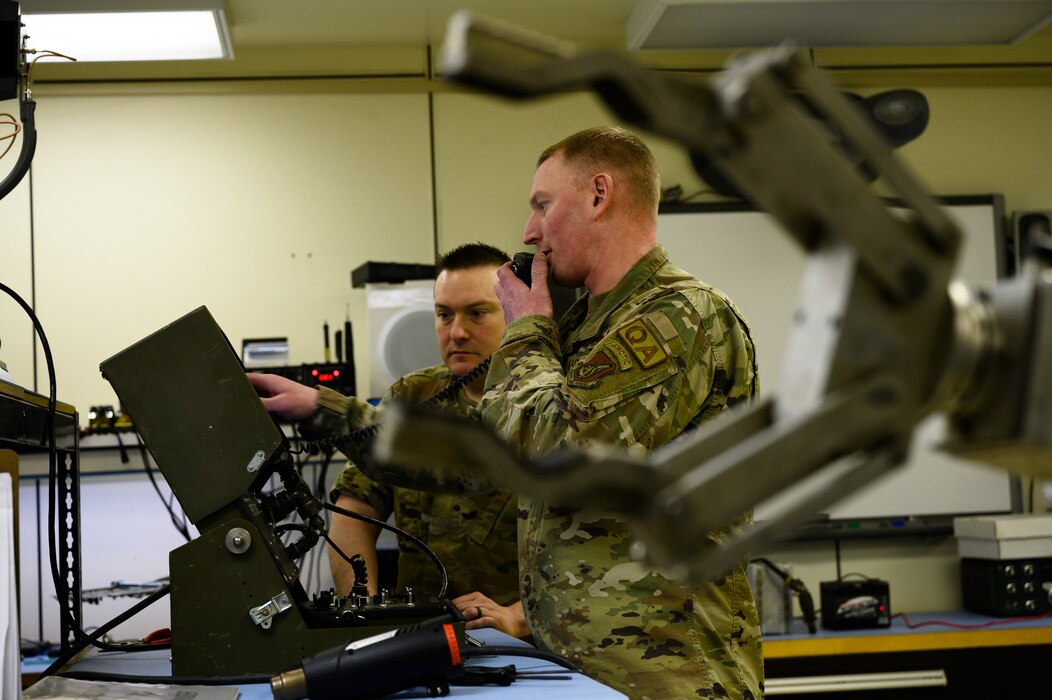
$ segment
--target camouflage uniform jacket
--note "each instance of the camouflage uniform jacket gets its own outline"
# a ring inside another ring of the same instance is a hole
[[[334,502],[340,493],[345,493],[372,506],[384,521],[394,512],[396,525],[428,544],[446,565],[449,578],[447,597],[451,598],[478,590],[505,606],[519,599],[516,541],[516,519],[517,499],[508,491],[494,489],[466,495],[440,494],[387,485],[371,480],[349,461],[347,466],[334,483],[330,496]],[[410,541],[399,539],[398,589],[410,586],[417,593],[437,593],[441,581],[433,561]],[[397,398],[411,404],[426,400],[449,384],[453,376],[443,364],[412,373],[398,380],[385,395],[381,403]],[[367,403],[345,397],[329,389],[323,389],[318,406],[331,417],[340,416],[342,429],[354,429],[375,421],[377,411]],[[472,414],[477,406],[462,391],[441,405],[464,416]]]
[[[491,367],[481,407],[483,421],[529,457],[565,446],[606,443],[651,450],[737,403],[749,400],[758,390],[752,341],[740,314],[722,294],[669,263],[666,251],[659,245],[645,255],[611,292],[577,301],[558,324],[543,316],[526,316],[508,325]],[[755,603],[741,563],[728,576],[688,588],[629,559],[630,536],[623,520],[526,497],[520,501],[519,546],[520,590],[527,620],[535,641],[578,664],[589,675],[635,698],[760,698],[763,693],[762,649]]]

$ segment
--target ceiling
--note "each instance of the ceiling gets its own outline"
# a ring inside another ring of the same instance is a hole
[[[428,85],[432,63],[445,32],[446,20],[455,9],[466,8],[591,48],[626,48],[626,22],[635,4],[634,0],[226,0],[226,13],[235,56],[233,60],[75,64],[42,61],[32,72],[36,83],[78,83],[128,81],[210,81],[240,79],[382,79]],[[816,61],[824,67],[867,74],[876,71],[910,70],[928,75],[980,77],[996,74],[999,83],[1009,74],[1022,81],[1052,84],[1052,25],[1013,46],[984,47],[821,49],[815,52]],[[728,50],[635,52],[638,59],[650,66],[669,69],[707,71],[717,69],[729,54]],[[32,47],[62,52],[62,47]],[[29,7],[34,0],[23,0],[23,7]],[[80,0],[80,5],[89,5],[92,0]]]

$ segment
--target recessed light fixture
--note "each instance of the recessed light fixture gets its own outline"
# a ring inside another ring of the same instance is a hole
[[[1013,44],[1023,40],[1052,20],[1052,0],[637,0],[625,24],[628,49],[682,50],[687,49],[726,49],[774,46],[787,39],[809,47],[841,47],[968,46]]]
[[[228,59],[233,57],[232,49],[221,0],[69,0],[22,0],[22,18],[29,48],[55,51],[75,58],[79,61],[150,61]]]

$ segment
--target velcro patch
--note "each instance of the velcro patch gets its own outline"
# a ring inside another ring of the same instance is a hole
[[[622,328],[617,331],[618,335],[624,340],[629,350],[636,358],[643,368],[651,368],[665,360],[668,356],[650,328],[643,319],[639,319]]]
[[[675,356],[685,354],[685,347],[675,326],[665,313],[660,312],[656,312],[647,316],[648,320],[652,321],[655,328],[667,343],[668,350]]]
[[[617,367],[603,350],[599,350],[586,362],[574,367],[568,379],[569,384],[581,387],[592,387],[603,377],[615,371]]]
[[[611,341],[603,344],[616,359],[621,370],[626,370],[631,369],[633,365],[632,360],[630,355],[620,343]]]

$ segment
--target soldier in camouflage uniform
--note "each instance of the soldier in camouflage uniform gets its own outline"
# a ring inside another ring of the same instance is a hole
[[[481,407],[483,421],[529,457],[562,447],[603,443],[650,450],[757,394],[758,386],[753,345],[743,318],[726,297],[671,264],[655,237],[659,182],[652,155],[643,143],[624,130],[603,128],[580,132],[542,153],[530,197],[532,211],[523,241],[537,246],[531,288],[522,283],[505,267],[498,271],[500,296],[508,324],[490,370]],[[629,559],[630,538],[624,521],[564,504],[522,498],[520,507],[519,556],[522,602],[535,641],[578,664],[589,675],[635,698],[760,698],[763,693],[762,650],[756,609],[742,561],[729,573],[699,585],[686,586]],[[557,325],[552,319],[546,281],[549,267],[555,283],[589,290]]]
[[[498,605],[507,606],[519,601],[516,541],[517,499],[509,491],[497,489],[456,496],[398,487],[373,481],[350,462],[332,486],[330,498],[342,507],[360,512],[362,503],[371,508],[375,518],[386,521],[393,512],[397,526],[427,543],[448,567],[448,596],[455,599],[481,589]],[[421,403],[449,386],[454,376],[444,364],[413,372],[399,379],[386,393],[380,405],[395,399],[410,404]],[[403,538],[399,540],[398,589],[410,587],[419,592],[437,592],[441,580],[434,562],[409,540]],[[318,402],[320,420],[331,420],[340,432],[362,426],[347,420],[351,399],[323,387]],[[331,536],[339,542],[341,525],[348,529],[362,529],[374,548],[377,533],[374,526],[335,515]],[[462,415],[471,415],[478,404],[463,391],[436,407]],[[334,572],[348,568],[342,558],[330,550],[330,557]],[[477,613],[471,605],[468,614]]]
[[[447,566],[449,580],[448,593],[468,621],[468,628],[492,626],[519,637],[528,635],[519,599],[516,541],[517,499],[507,491],[496,489],[461,495],[430,493],[374,482],[351,462],[335,482],[330,496],[339,506],[384,521],[393,513],[398,526],[428,544]],[[468,244],[452,251],[439,259],[435,293],[437,341],[445,364],[413,372],[397,381],[381,400],[381,405],[395,398],[411,404],[424,401],[448,387],[454,378],[464,376],[490,355],[496,347],[505,324],[494,292],[495,270],[509,257],[499,249],[481,244]],[[249,374],[250,381],[270,397],[262,399],[269,410],[301,422],[301,431],[313,437],[333,436],[374,423],[380,411],[364,401],[342,395],[328,388],[313,389],[273,375]],[[433,561],[411,542],[399,540],[398,588],[411,587],[418,593],[437,593],[440,578]],[[329,537],[348,555],[362,553],[371,572],[376,572],[376,526],[341,515],[334,515]],[[474,415],[485,382],[482,374],[438,406],[462,415]],[[336,551],[329,550],[337,592],[346,595],[355,579],[350,566]],[[349,445],[346,449],[353,460],[360,445]],[[370,591],[376,593],[376,574],[369,578]]]

